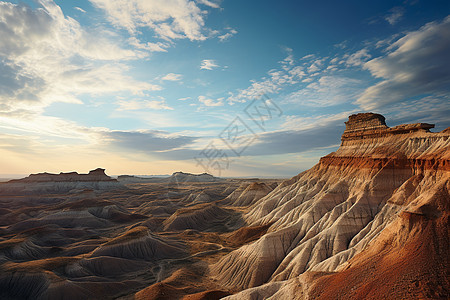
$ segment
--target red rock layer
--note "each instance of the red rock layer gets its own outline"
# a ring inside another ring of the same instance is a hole
[[[439,192],[440,202],[422,205],[417,212],[404,211],[400,214],[398,221],[390,226],[371,247],[354,257],[344,271],[320,277],[313,285],[310,296],[311,299],[446,299],[450,296],[449,283],[449,267],[448,260],[450,256],[449,245],[449,198],[448,185]]]
[[[384,168],[389,169],[410,169],[415,171],[414,173],[422,172],[426,170],[431,170],[450,171],[450,160],[442,159],[436,159],[432,158],[428,159],[410,159],[388,158],[353,157],[339,157],[331,156],[329,157],[325,156],[320,159],[320,166],[323,167],[327,166],[348,167],[360,169],[364,168],[369,169],[380,169]]]

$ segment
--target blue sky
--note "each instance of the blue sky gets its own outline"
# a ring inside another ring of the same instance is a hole
[[[0,174],[24,174],[36,172],[85,171],[103,166],[109,174],[169,174],[176,171],[200,173],[205,171],[219,176],[292,176],[314,165],[320,157],[337,149],[347,116],[353,113],[371,111],[385,115],[390,126],[408,122],[436,122],[436,131],[449,127],[450,53],[450,2],[444,1],[299,1],[115,0],[57,1],[0,1]]]

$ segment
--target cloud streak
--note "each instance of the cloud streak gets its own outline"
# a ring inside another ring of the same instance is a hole
[[[384,19],[391,25],[395,25],[396,23],[400,21],[404,14],[404,8],[402,7],[395,7],[390,10],[388,15],[386,15]]]
[[[416,31],[410,32],[387,47],[388,55],[376,58],[364,63],[363,68],[369,71],[373,76],[382,80],[366,89],[356,102],[364,109],[372,109],[379,108],[413,98],[433,95],[437,96],[448,94],[450,90],[450,15],[441,22],[433,22],[427,24]]]
[[[223,100],[223,98],[220,98],[216,100],[211,99],[204,96],[199,96],[197,100],[205,106],[211,107],[222,106],[224,105]]]
[[[215,60],[209,59],[206,59],[202,60],[200,67],[201,70],[212,70],[219,67]]]
[[[181,80],[183,76],[181,74],[169,73],[167,74],[161,78],[161,80],[168,81],[179,81]]]
[[[162,131],[117,131],[101,131],[94,134],[98,135],[99,139],[108,145],[119,149],[143,152],[148,154],[152,154],[152,152],[175,150],[179,148],[187,146],[193,143],[198,138],[187,136],[170,134]]]
[[[164,99],[160,100],[120,100],[116,103],[119,105],[118,111],[134,110],[142,110],[146,109],[159,110],[173,110],[173,108],[167,105]]]

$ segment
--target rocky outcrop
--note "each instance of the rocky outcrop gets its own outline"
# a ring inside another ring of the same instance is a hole
[[[17,182],[28,182],[32,183],[41,182],[75,182],[98,181],[117,181],[110,177],[105,174],[105,169],[98,168],[90,171],[88,174],[79,174],[76,172],[72,172],[64,173],[62,172],[58,174],[44,173],[32,174],[25,178],[21,179],[17,179],[9,181],[10,183]]]
[[[358,113],[350,116],[348,122],[345,122],[346,128],[341,139],[344,145],[345,141],[384,137],[401,134],[413,133],[419,131],[429,132],[429,129],[434,128],[434,124],[423,123],[407,124],[399,125],[392,128],[388,127],[385,122],[385,117],[379,114],[369,113]]]
[[[245,217],[248,223],[253,226],[273,223],[266,234],[256,241],[232,252],[211,267],[211,274],[228,288],[237,290],[259,286],[267,282],[281,287],[280,282],[294,281],[306,272],[336,272],[347,262],[360,253],[405,211],[437,187],[441,191],[435,195],[447,201],[450,197],[448,189],[450,156],[450,134],[446,131],[435,133],[428,132],[427,126],[402,126],[397,128],[420,128],[411,132],[388,130],[381,115],[365,114],[350,117],[345,135],[357,133],[358,139],[344,138],[340,148],[322,159],[316,166],[282,183],[270,193],[253,204]],[[266,286],[265,291],[252,290],[251,296],[235,299],[256,299],[266,296],[265,292],[278,290]],[[449,209],[444,206],[436,206],[438,215],[446,215]]]
[[[58,174],[44,173],[32,174],[26,178],[11,180],[4,183],[0,183],[0,194],[29,194],[58,193],[79,192],[88,189],[99,190],[123,188],[125,187],[116,180],[106,175],[104,169],[98,168],[91,171],[87,174],[79,174],[76,172],[62,173]]]

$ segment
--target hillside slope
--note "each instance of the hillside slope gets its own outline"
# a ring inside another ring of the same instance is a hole
[[[448,129],[438,133],[430,133],[431,124],[410,124],[389,128],[381,115],[368,113],[350,116],[341,144],[337,151],[322,158],[316,166],[282,183],[273,191],[253,204],[246,216],[247,222],[254,226],[272,223],[267,233],[256,241],[240,248],[223,257],[210,268],[211,275],[225,286],[235,290],[248,289],[230,298],[243,299],[257,299],[274,295],[294,298],[317,297],[346,299],[349,295],[357,296],[357,289],[376,289],[379,284],[392,284],[402,286],[416,284],[402,280],[400,275],[409,276],[411,280],[427,278],[438,285],[440,291],[428,289],[429,295],[441,295],[448,292],[448,279],[444,272],[448,269],[448,261],[439,258],[448,256],[448,231],[450,155],[450,134]],[[388,261],[379,267],[378,279],[368,273],[368,266],[375,265],[382,259]],[[424,266],[428,263],[440,262],[432,275]],[[420,267],[414,268],[414,256],[425,260]],[[403,269],[393,263],[393,256],[402,261]],[[329,285],[335,286],[335,290],[320,290]],[[328,273],[314,286],[316,278]],[[393,295],[387,289],[383,296]],[[421,248],[418,243],[431,244]],[[345,284],[350,293],[340,292],[345,290]],[[352,281],[359,279],[359,285]],[[400,245],[410,245],[404,249]],[[398,294],[402,297],[408,294]]]

